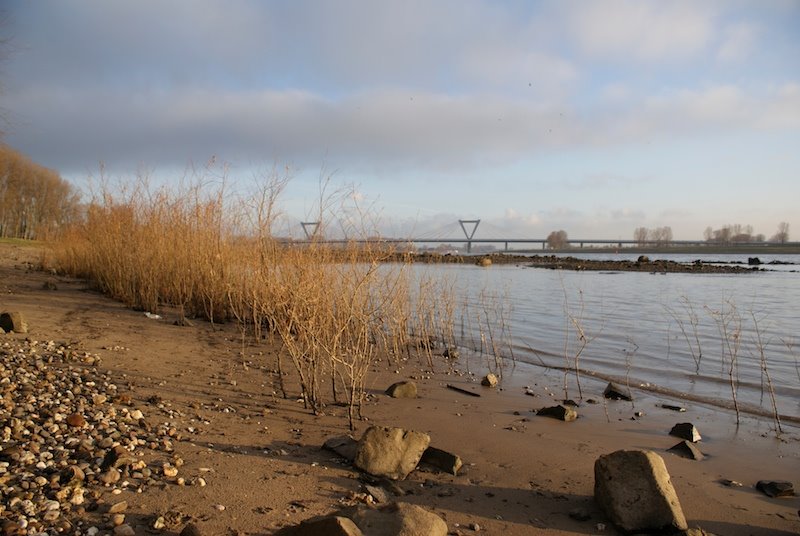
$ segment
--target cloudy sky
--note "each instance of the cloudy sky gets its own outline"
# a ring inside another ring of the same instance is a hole
[[[230,183],[243,192],[253,185],[253,171],[290,165],[294,178],[284,197],[284,209],[299,222],[313,211],[320,175],[333,174],[334,185],[354,184],[359,202],[381,216],[381,232],[429,234],[456,228],[458,218],[482,218],[477,236],[541,237],[562,228],[573,238],[632,238],[634,227],[672,226],[675,238],[700,239],[705,228],[741,223],[770,236],[781,221],[789,222],[794,240],[800,233],[800,3],[795,0],[435,1],[139,1],[134,2],[5,0],[1,33],[11,39],[1,66],[4,141],[84,188],[102,161],[108,173],[124,179],[145,168],[161,182],[177,181],[191,163],[201,166],[211,158],[229,164]]]

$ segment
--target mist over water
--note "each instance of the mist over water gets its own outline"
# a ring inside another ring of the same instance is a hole
[[[738,400],[771,413],[772,405],[762,365],[762,351],[781,415],[800,417],[800,274],[797,265],[779,266],[775,270],[744,274],[655,274],[636,272],[580,272],[497,265],[485,268],[469,265],[427,265],[414,268],[450,279],[461,302],[465,320],[457,319],[456,334],[460,345],[491,354],[494,348],[505,358],[553,367],[574,366],[574,357],[582,345],[579,329],[587,341],[579,359],[580,371],[629,380],[632,387],[644,383],[728,406],[732,403],[730,375],[731,355],[736,355],[734,375]],[[717,256],[722,262],[742,262],[740,257]],[[800,256],[784,255],[779,260],[800,263]],[[575,382],[570,378],[570,396],[578,396]]]

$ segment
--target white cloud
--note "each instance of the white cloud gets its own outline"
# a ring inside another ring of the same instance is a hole
[[[585,2],[567,5],[572,8],[567,15],[572,34],[584,52],[590,56],[612,59],[624,59],[631,58],[644,61],[683,58],[693,55],[705,48],[713,36],[713,14],[708,3],[688,1],[626,0],[613,0],[601,2]]]
[[[723,62],[739,62],[745,59],[752,51],[754,47],[758,31],[756,26],[751,23],[742,22],[729,25],[722,31],[722,40],[716,57]]]

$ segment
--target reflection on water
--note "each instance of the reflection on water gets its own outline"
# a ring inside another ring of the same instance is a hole
[[[550,366],[574,366],[574,356],[580,352],[580,370],[630,379],[631,383],[648,383],[675,391],[729,402],[732,398],[730,377],[734,377],[739,401],[772,411],[764,362],[774,389],[780,413],[800,417],[800,273],[783,270],[736,275],[573,272],[498,265],[487,268],[454,265],[418,266],[414,269],[443,276],[453,281],[470,317],[483,319],[484,325],[478,328],[477,321],[462,322],[456,330],[462,344],[480,350],[480,331],[485,341],[487,317],[496,337],[505,332],[503,344],[493,344],[504,357]],[[483,352],[493,347],[485,344]]]

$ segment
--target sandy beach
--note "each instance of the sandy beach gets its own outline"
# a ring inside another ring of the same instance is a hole
[[[451,534],[528,535],[618,534],[593,501],[594,463],[599,456],[620,449],[650,449],[663,456],[689,524],[719,535],[784,535],[800,533],[800,497],[771,498],[754,489],[758,480],[789,480],[800,486],[800,428],[787,422],[779,439],[770,420],[745,416],[737,430],[734,413],[687,401],[671,400],[634,389],[635,402],[603,401],[605,382],[584,378],[584,395],[599,403],[581,403],[578,420],[568,423],[535,415],[536,410],[560,400],[561,372],[530,366],[507,364],[499,388],[480,387],[480,378],[488,371],[485,362],[437,362],[431,372],[424,359],[400,362],[376,361],[367,382],[370,394],[354,436],[358,438],[371,423],[429,433],[432,445],[461,456],[465,466],[456,476],[421,467],[397,485],[406,493],[401,500],[424,507],[444,518]],[[140,458],[154,468],[168,462],[178,466],[178,476],[163,478],[137,492],[137,485],[112,484],[99,488],[96,509],[86,508],[76,533],[93,526],[102,534],[111,533],[106,505],[126,500],[125,521],[139,534],[177,534],[191,521],[206,535],[231,534],[264,535],[307,518],[369,501],[359,471],[336,455],[319,447],[330,437],[349,433],[345,406],[327,406],[323,415],[312,415],[297,398],[300,391],[291,375],[285,379],[289,397],[281,397],[275,373],[280,340],[255,343],[234,325],[193,321],[191,326],[175,326],[176,312],[160,311],[160,319],[130,310],[94,291],[86,282],[35,270],[41,250],[3,243],[0,247],[0,311],[21,311],[30,326],[28,334],[0,334],[0,344],[52,340],[101,358],[97,373],[107,374],[132,408],[140,410],[149,424],[174,428],[171,452],[143,447]],[[679,441],[667,433],[678,422],[694,422],[704,439],[698,445],[707,458],[696,462],[666,451]],[[412,378],[420,388],[417,399],[392,399],[383,393],[390,383]],[[94,366],[54,362],[52,366],[88,374]],[[473,398],[447,388],[448,383],[482,394]],[[665,403],[682,404],[688,411],[679,414],[659,406]],[[742,487],[722,485],[724,479],[741,483]],[[160,516],[165,527],[152,528]]]

